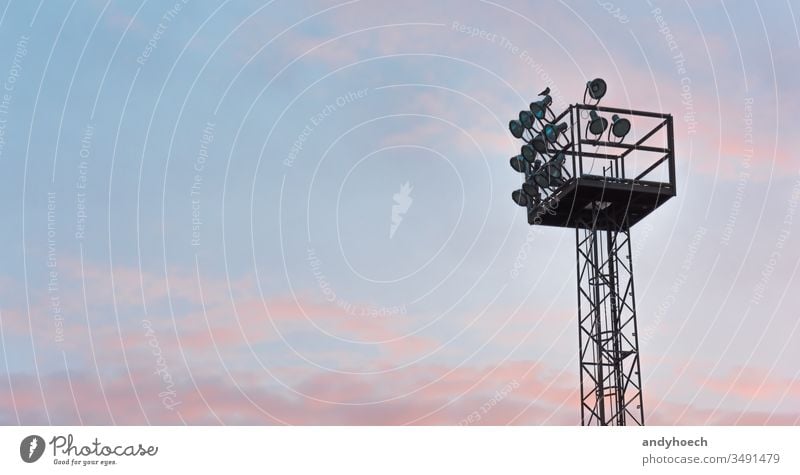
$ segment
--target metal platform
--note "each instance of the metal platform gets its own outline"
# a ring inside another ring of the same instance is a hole
[[[562,153],[567,159],[562,170],[563,180],[538,200],[528,204],[528,224],[583,229],[625,231],[676,195],[673,122],[672,115],[623,109],[575,104],[555,118],[553,122],[567,121],[570,133],[566,143],[553,146],[552,154]],[[585,120],[592,113],[618,114],[635,121],[636,139],[613,141],[599,137],[587,137]],[[603,212],[593,214],[593,209]]]
[[[538,207],[531,206],[528,210],[528,220],[529,224],[574,228],[584,228],[600,230],[620,230],[620,223],[627,228],[635,224],[675,195],[675,188],[668,183],[616,178],[584,174],[579,178],[568,181]],[[606,212],[593,216],[592,207],[594,203]]]

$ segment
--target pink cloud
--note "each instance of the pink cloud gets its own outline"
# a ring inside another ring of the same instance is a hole
[[[800,400],[800,380],[778,377],[767,378],[766,371],[748,367],[737,368],[735,372],[731,372],[723,377],[710,376],[696,379],[702,387],[719,395],[731,394],[742,398],[747,401],[762,401],[777,402],[785,397]]]
[[[341,400],[376,400],[390,396],[385,402],[362,405],[340,405],[301,397],[285,391],[267,390],[263,384],[264,378],[255,373],[237,382],[242,390],[223,378],[195,375],[196,386],[181,379],[174,387],[174,401],[179,402],[172,410],[165,407],[159,394],[165,391],[164,383],[144,368],[131,371],[133,384],[124,376],[104,377],[102,391],[96,379],[78,371],[72,371],[68,380],[64,372],[50,374],[43,380],[48,410],[54,424],[80,424],[120,424],[178,424],[182,421],[192,424],[265,424],[280,423],[305,424],[458,424],[477,411],[481,417],[473,421],[481,424],[532,423],[548,420],[565,421],[574,408],[572,402],[559,408],[558,404],[574,398],[574,390],[558,387],[548,390],[549,382],[531,363],[517,362],[490,371],[480,368],[466,368],[453,371],[444,379],[437,382],[443,389],[427,389],[407,397],[391,400],[391,396],[419,384],[419,380],[429,377],[445,368],[424,366],[396,375],[381,376],[377,381],[369,381],[360,376],[316,373],[298,388],[320,399]],[[32,376],[12,375],[15,406],[7,387],[0,388],[0,412],[14,424],[17,412],[23,424],[47,423],[37,382]]]

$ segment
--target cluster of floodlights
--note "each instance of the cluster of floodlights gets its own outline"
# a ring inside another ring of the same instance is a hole
[[[564,174],[565,155],[563,151],[570,146],[566,133],[569,127],[565,122],[556,123],[556,117],[551,108],[552,99],[549,86],[539,94],[539,98],[530,104],[529,109],[520,112],[518,120],[509,121],[509,130],[513,136],[525,141],[521,148],[521,154],[510,158],[511,168],[525,176],[525,181],[521,188],[512,192],[512,198],[519,206],[538,205],[542,199],[542,191],[554,190],[565,183]],[[589,133],[593,136],[592,140],[599,141],[606,132],[608,142],[622,142],[631,129],[630,121],[615,114],[611,118],[611,127],[609,121],[592,110],[586,128],[586,139],[590,140]],[[587,83],[584,95],[584,104],[597,106],[607,90],[606,81],[598,78]]]

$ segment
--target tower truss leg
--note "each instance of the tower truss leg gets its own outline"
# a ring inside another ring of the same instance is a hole
[[[579,331],[579,346],[581,393],[581,425],[644,425],[636,311],[634,293],[630,232],[627,226],[620,226],[613,230],[598,230],[590,223],[583,223],[589,226],[576,228]]]

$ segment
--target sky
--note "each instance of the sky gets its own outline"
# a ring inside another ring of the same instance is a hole
[[[790,1],[383,1],[11,1],[0,13],[0,218],[0,424],[580,425],[574,232],[528,225],[524,210],[509,199],[521,179],[507,164],[521,144],[508,133],[508,121],[548,86],[557,111],[582,100],[586,81],[601,76],[609,86],[602,105],[670,113],[675,121],[677,195],[632,229],[645,420],[658,425],[792,425],[800,423],[799,214],[800,174],[795,114],[800,109],[798,3]]]

